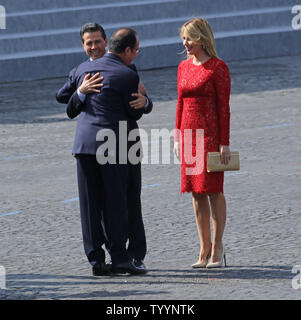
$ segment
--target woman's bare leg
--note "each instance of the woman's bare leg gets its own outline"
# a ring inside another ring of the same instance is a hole
[[[221,260],[222,248],[223,245],[222,240],[226,223],[226,201],[223,193],[219,193],[215,194],[209,194],[212,216],[213,236],[211,256],[211,262],[216,262]]]
[[[211,251],[211,243],[210,220],[210,208],[207,194],[199,194],[193,193],[192,196],[195,216],[198,233],[200,241],[200,249],[199,262],[207,261],[206,260]]]

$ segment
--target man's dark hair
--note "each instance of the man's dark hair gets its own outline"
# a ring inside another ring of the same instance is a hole
[[[80,33],[80,35],[83,43],[83,37],[84,33],[100,32],[101,32],[102,37],[105,41],[106,37],[106,34],[102,26],[96,23],[86,23],[88,24],[84,24],[81,28]]]
[[[137,42],[137,35],[136,31],[130,28],[123,28],[114,32],[112,36],[111,37],[109,45],[109,51],[119,54],[125,52],[126,47],[130,47],[132,51],[134,50]]]

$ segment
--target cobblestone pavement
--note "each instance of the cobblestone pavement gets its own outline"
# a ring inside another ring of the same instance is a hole
[[[194,270],[189,266],[197,259],[199,247],[190,194],[179,195],[180,169],[178,164],[144,164],[142,197],[144,218],[148,243],[148,252],[145,261],[150,273],[143,276],[92,277],[90,268],[83,251],[79,214],[75,162],[71,154],[76,121],[68,120],[65,114],[65,106],[55,102],[55,92],[64,82],[64,78],[0,84],[0,174],[1,178],[0,199],[0,264],[6,269],[6,290],[0,288],[0,299],[92,299],[125,300],[214,299],[301,299],[301,283],[298,290],[298,274],[292,273],[293,266],[301,265],[301,217],[300,213],[301,149],[301,56],[294,56],[229,63],[232,77],[231,116],[231,149],[241,151],[241,171],[228,173],[225,177],[225,192],[228,209],[228,216],[224,240],[229,268],[210,270]],[[154,111],[140,120],[140,127],[150,133],[152,129],[160,128],[174,129],[176,101],[176,68],[140,72],[141,78],[154,102]]]

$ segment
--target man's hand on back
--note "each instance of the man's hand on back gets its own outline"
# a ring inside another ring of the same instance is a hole
[[[100,91],[99,87],[100,88],[104,86],[103,85],[101,82],[103,81],[103,77],[99,77],[101,73],[97,72],[92,78],[90,73],[87,74],[84,79],[80,87],[79,86],[79,90],[82,94],[86,94],[94,92],[99,93]]]

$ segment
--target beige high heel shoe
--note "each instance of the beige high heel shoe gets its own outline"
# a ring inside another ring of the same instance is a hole
[[[218,268],[223,267],[223,261],[224,263],[224,267],[228,266],[226,264],[226,256],[224,246],[222,248],[221,260],[216,262],[209,262],[206,266],[206,268]]]
[[[206,267],[208,263],[209,258],[210,260],[210,253],[209,253],[205,261],[201,262],[197,262],[191,265],[192,268],[206,268]]]

